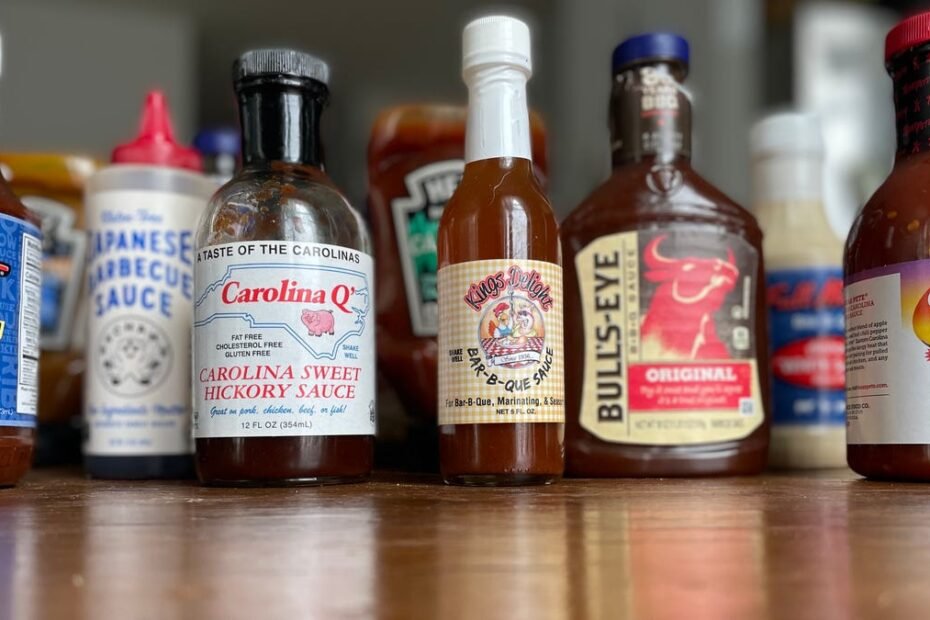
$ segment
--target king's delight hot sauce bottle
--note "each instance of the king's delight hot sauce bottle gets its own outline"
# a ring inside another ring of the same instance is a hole
[[[509,485],[551,483],[563,471],[563,387],[561,255],[557,221],[533,171],[525,84],[531,74],[529,27],[510,17],[494,16],[472,21],[463,32],[463,77],[469,88],[469,112],[466,134],[466,164],[460,185],[445,208],[438,231],[439,385],[440,465],[446,483],[472,485]]]
[[[847,445],[847,462],[858,473],[873,478],[930,480],[930,259],[930,177],[930,13],[923,13],[902,21],[887,34],[885,52],[886,66],[892,78],[896,113],[897,149],[893,170],[864,207],[853,224],[845,249]]]
[[[690,165],[691,113],[689,97],[681,85],[688,71],[689,47],[678,35],[659,33],[632,37],[617,47],[613,57],[614,81],[610,108],[613,173],[564,221],[567,367],[567,472],[581,476],[674,476],[757,473],[765,466],[769,439],[765,304],[760,230],[753,216],[699,176]]]
[[[317,484],[358,480],[368,477],[372,467],[375,424],[375,330],[373,300],[373,267],[369,235],[361,218],[323,170],[319,118],[328,96],[328,67],[324,62],[301,52],[271,49],[247,52],[234,64],[234,75],[242,127],[243,169],[213,197],[196,239],[194,361],[196,464],[201,482],[220,485],[281,484]]]

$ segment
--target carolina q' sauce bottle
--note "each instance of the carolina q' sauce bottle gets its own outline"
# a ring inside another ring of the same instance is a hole
[[[442,215],[438,234],[439,382],[440,467],[446,483],[470,485],[546,484],[561,476],[563,469],[564,398],[563,383],[561,255],[557,221],[533,171],[526,84],[531,72],[529,28],[511,17],[494,16],[478,19],[466,26],[463,37],[463,77],[470,90],[463,179]]]
[[[328,66],[318,58],[296,51],[272,49],[247,52],[233,66],[242,127],[243,169],[213,197],[196,237],[194,363],[196,463],[201,482],[218,485],[319,484],[359,480],[368,476],[372,468],[375,425],[375,335],[372,256],[366,224],[323,170],[320,117],[328,96]]]
[[[682,84],[688,70],[689,44],[678,35],[659,33],[632,37],[614,49],[614,78],[610,116],[614,173],[565,220],[563,231],[565,253],[567,371],[567,471],[577,476],[678,476],[758,473],[766,464],[768,445],[766,328],[760,231],[754,217],[698,175],[691,167],[691,106]]]
[[[864,207],[854,223],[846,244],[845,258],[847,422],[847,462],[858,473],[872,478],[930,480],[930,259],[930,103],[930,13],[923,13],[902,21],[887,34],[885,50],[886,67],[892,77],[896,113],[897,149],[893,171]]]

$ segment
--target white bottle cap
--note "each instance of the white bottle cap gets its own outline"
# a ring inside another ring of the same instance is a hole
[[[805,202],[822,202],[822,178],[824,146],[819,121],[815,115],[793,112],[785,112],[769,116],[760,121],[752,128],[750,136],[752,159],[754,204]]]
[[[824,149],[823,140],[819,121],[815,115],[807,113],[785,112],[771,115],[756,123],[751,132],[750,140],[752,156],[758,158],[780,155],[801,155],[822,156]]]
[[[467,75],[473,69],[483,65],[496,64],[510,65],[522,69],[528,76],[532,74],[530,31],[528,25],[515,18],[507,16],[489,16],[474,20],[465,27],[463,34],[463,75]]]

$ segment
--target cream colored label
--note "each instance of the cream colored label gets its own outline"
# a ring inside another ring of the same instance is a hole
[[[620,443],[666,445],[710,443],[744,438],[763,423],[764,415],[755,350],[755,277],[758,258],[754,249],[739,237],[712,235],[699,230],[684,229],[676,232],[628,232],[598,238],[577,254],[576,263],[583,311],[584,363],[580,425],[602,440]]]
[[[562,271],[560,266],[548,262],[525,260],[484,260],[457,264],[440,269],[438,275],[439,311],[439,389],[438,420],[440,425],[459,424],[537,422],[564,423],[564,376]]]

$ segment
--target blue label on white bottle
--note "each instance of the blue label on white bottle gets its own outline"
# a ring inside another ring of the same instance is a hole
[[[766,279],[770,324],[774,406],[773,423],[778,424],[808,425],[817,424],[838,426],[845,424],[845,365],[843,273],[839,266],[769,271]]]
[[[0,214],[0,426],[35,427],[38,401],[38,373],[42,258],[41,235],[36,227],[14,217]]]

